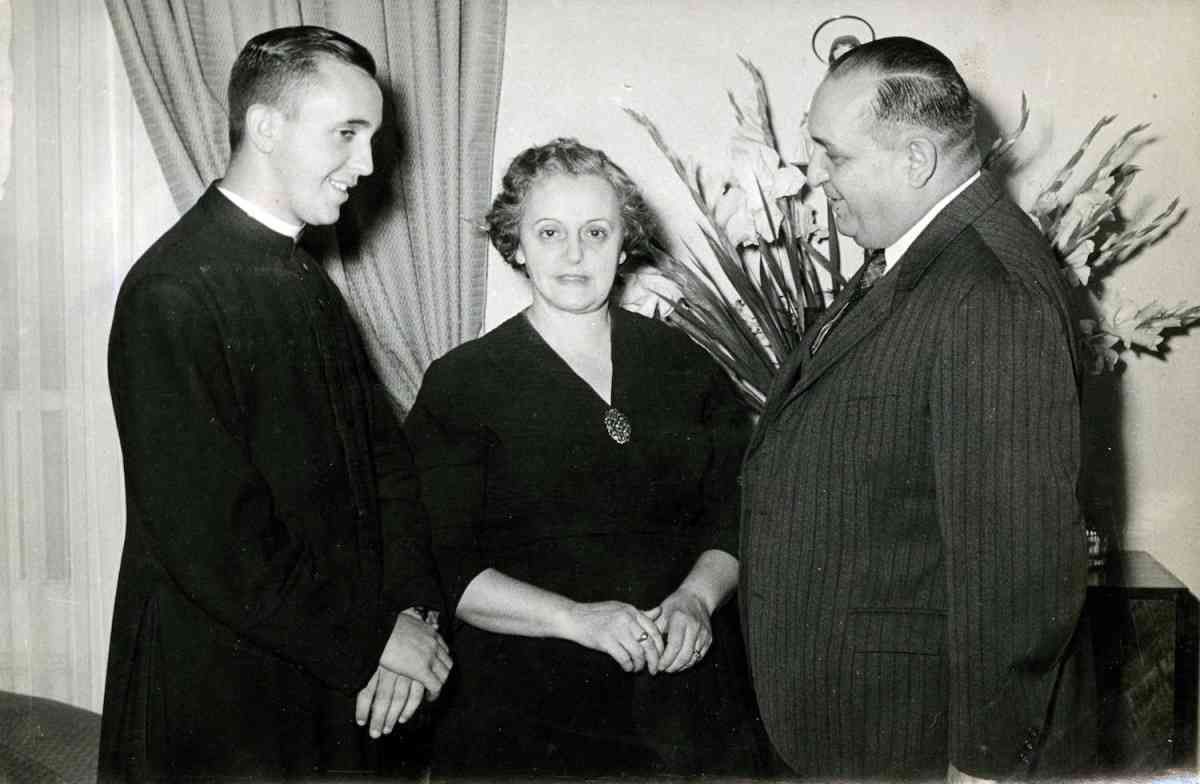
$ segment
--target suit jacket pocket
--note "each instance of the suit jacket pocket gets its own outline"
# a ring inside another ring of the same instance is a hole
[[[852,664],[849,726],[853,728],[857,750],[852,756],[856,776],[898,778],[945,776],[947,753],[947,704],[948,677],[945,650],[945,614],[934,611],[910,610],[852,611],[848,626],[853,653]]]

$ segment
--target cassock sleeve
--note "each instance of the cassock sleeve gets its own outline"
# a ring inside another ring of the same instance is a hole
[[[373,385],[372,426],[372,442],[378,481],[384,548],[384,591],[387,602],[397,612],[417,605],[432,610],[444,611],[444,603],[438,583],[430,549],[429,522],[420,500],[419,485],[415,464],[404,431],[383,385],[376,380]]]
[[[483,428],[470,420],[471,405],[462,399],[473,383],[468,374],[453,372],[442,359],[429,366],[414,405],[405,421],[405,430],[412,448],[420,481],[421,499],[429,515],[432,550],[445,598],[447,611],[453,616],[464,591],[471,580],[487,567],[476,534],[485,503],[486,443]]]
[[[1086,562],[1076,494],[1079,465],[1079,407],[1068,333],[1058,306],[1041,290],[998,274],[986,277],[968,293],[946,325],[933,373],[929,406],[939,522],[944,543],[949,604],[947,647],[950,667],[949,722],[950,761],[965,773],[988,778],[1006,778],[1025,763],[1042,730],[1058,666],[1076,625],[1085,592]]]
[[[243,416],[216,319],[189,285],[167,276],[149,276],[126,288],[119,301],[109,346],[109,378],[124,457],[130,523],[143,526],[156,560],[189,599],[221,624],[263,648],[301,666],[332,688],[350,691],[362,688],[376,667],[396,615],[383,602],[378,583],[364,579],[360,565],[372,555],[337,547],[313,548],[276,515],[269,486],[252,461],[240,424]]]

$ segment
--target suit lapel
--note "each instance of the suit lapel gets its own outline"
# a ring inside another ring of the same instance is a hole
[[[943,209],[924,231],[920,234],[904,255],[896,271],[901,274],[897,287],[904,292],[915,287],[924,274],[945,248],[967,228],[974,223],[1004,195],[1002,187],[992,175],[984,171],[975,182]]]
[[[799,376],[798,383],[794,384],[785,397],[785,405],[808,388],[831,368],[837,365],[858,344],[879,329],[893,310],[898,269],[876,282],[856,306],[841,318],[828,334],[822,346],[807,364]]]
[[[979,179],[943,209],[907,250],[895,269],[874,285],[871,291],[830,333],[814,357],[808,357],[808,346],[816,332],[829,316],[811,325],[805,339],[780,370],[750,444],[751,451],[761,442],[763,433],[784,407],[844,359],[855,346],[877,331],[920,280],[946,247],[964,230],[973,223],[1003,195],[1002,186],[985,171]],[[861,269],[843,293],[843,300],[862,274]],[[836,301],[828,313],[836,313],[842,304]]]
[[[816,320],[809,324],[799,345],[781,363],[766,392],[766,398],[763,411],[751,435],[747,448],[747,454],[755,449],[761,441],[767,425],[774,420],[788,399],[787,391],[795,388],[806,365],[811,362],[810,345],[823,326],[831,320],[841,309],[846,301],[857,286],[863,271],[861,268],[846,284],[837,297]]]

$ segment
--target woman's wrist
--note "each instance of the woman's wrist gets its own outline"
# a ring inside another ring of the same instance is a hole
[[[738,560],[723,550],[709,550],[701,554],[691,572],[681,584],[678,590],[696,597],[710,617],[726,600],[736,587],[738,576]]]
[[[549,617],[549,636],[555,638],[575,643],[579,643],[577,627],[574,621],[574,611],[578,603],[565,597],[560,597],[560,601],[555,602]]]
[[[698,603],[707,615],[711,616],[722,601],[723,597],[714,596],[714,592],[697,581],[686,580],[679,587],[676,592],[686,599],[691,599]]]

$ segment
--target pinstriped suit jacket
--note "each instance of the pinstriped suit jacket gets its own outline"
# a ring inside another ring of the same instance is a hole
[[[1087,658],[1071,655],[1086,587],[1086,548],[1075,495],[1079,468],[1079,416],[1073,335],[1063,286],[1051,251],[1035,227],[986,172],[937,216],[897,264],[834,328],[813,358],[806,340],[782,368],[750,445],[744,467],[740,596],[754,682],[765,724],[778,753],[798,774],[822,777],[945,776],[947,762],[977,776],[1029,775],[1033,767],[1090,755],[1094,729]]]

